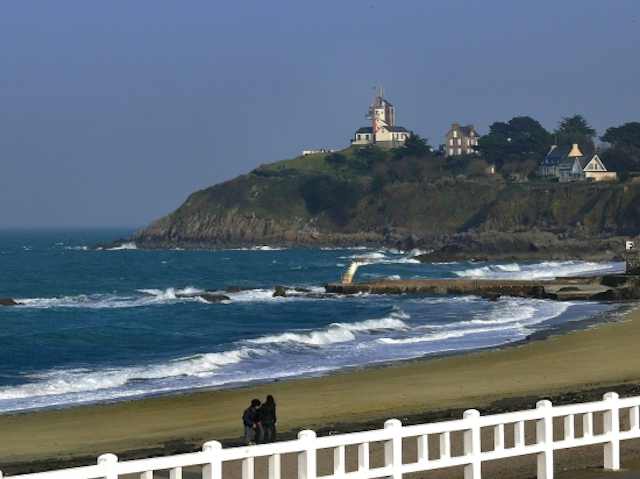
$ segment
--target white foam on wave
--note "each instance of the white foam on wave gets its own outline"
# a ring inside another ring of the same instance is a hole
[[[626,264],[623,262],[605,262],[601,263],[597,262],[579,261],[569,261],[565,262],[545,262],[541,263],[542,267],[558,268],[557,277],[576,276],[589,276],[593,275],[617,273],[624,272],[626,268]]]
[[[388,262],[390,263],[405,264],[421,264],[420,261],[414,258],[415,257],[408,257],[400,258],[394,261],[389,260]]]
[[[360,259],[375,260],[387,258],[383,252],[379,252],[375,251],[377,252],[360,253],[352,255],[347,258],[351,259],[356,260]]]
[[[238,363],[257,353],[247,348],[240,349],[219,353],[210,353],[177,359],[169,362],[155,365],[104,369],[97,371],[89,369],[80,369],[54,370],[26,377],[31,381],[19,386],[6,386],[0,388],[0,400],[11,400],[25,398],[81,393],[91,393],[102,390],[112,390],[136,381],[173,378],[186,376],[195,377],[209,376],[222,367]]]
[[[528,334],[532,326],[557,317],[564,313],[572,306],[572,302],[552,302],[543,300],[527,299],[507,299],[496,302],[494,309],[474,313],[470,319],[466,319],[441,325],[430,325],[420,328],[426,330],[425,334],[421,334],[406,338],[382,338],[377,341],[389,344],[414,344],[414,343],[443,341],[458,338],[470,338],[476,335],[489,334],[499,337],[508,334],[522,337]]]
[[[252,344],[265,344],[296,343],[314,346],[326,345],[353,341],[356,337],[355,333],[363,333],[368,334],[384,330],[399,330],[408,328],[405,322],[393,316],[392,313],[391,317],[366,320],[353,323],[333,323],[319,330],[299,332],[288,332],[275,335],[270,335],[246,341]]]
[[[288,299],[285,297],[273,297],[275,290],[271,289],[248,289],[246,290],[242,290],[236,293],[224,293],[227,295],[235,302],[257,302],[279,300]]]
[[[107,251],[129,250],[137,250],[137,245],[133,242],[129,242],[125,243],[122,243],[121,245],[113,247],[106,248]]]
[[[226,251],[280,251],[290,249],[283,247],[276,247],[265,245],[258,245],[254,246],[248,247],[230,248],[224,250]]]
[[[348,257],[348,259],[355,261],[359,260],[373,264],[420,264],[420,261],[414,258],[415,254],[411,253],[407,254],[405,253],[397,253],[389,251],[375,251],[362,254],[355,254]],[[344,263],[338,263],[338,266],[344,266]]]
[[[317,346],[351,341],[355,339],[353,332],[338,326],[332,325],[323,330],[312,331],[305,333],[286,333],[249,340],[246,342],[258,344],[285,343],[298,343],[308,345],[313,345]]]
[[[84,308],[93,309],[130,308],[181,301],[193,301],[209,303],[200,297],[205,291],[199,288],[190,286],[183,288],[175,288],[171,287],[166,289],[150,288],[137,289],[136,292],[144,295],[134,294],[127,295],[99,294],[86,295],[82,294],[45,298],[15,298],[21,307],[40,308]],[[309,298],[307,293],[316,294],[324,294],[324,287],[318,286],[311,286],[298,291],[293,288],[287,289],[286,297],[274,296],[274,289],[248,289],[235,293],[219,292],[230,297],[233,302],[248,302],[285,301],[306,299],[315,300],[317,298]]]
[[[456,338],[460,338],[473,332],[471,331],[453,330],[451,331],[447,331],[431,332],[425,335],[417,336],[406,338],[391,338],[387,337],[378,339],[377,342],[384,344],[410,344],[441,341]],[[485,328],[481,330],[486,332],[490,328]]]
[[[512,326],[525,327],[545,321],[563,314],[574,303],[568,302],[552,302],[532,299],[528,300],[508,299],[502,299],[496,303],[500,306],[491,311],[489,315],[484,312],[476,312],[468,323],[471,325],[482,325],[487,324],[499,326],[512,325]]]
[[[502,279],[553,279],[559,277],[582,276],[592,276],[605,273],[620,272],[625,271],[625,264],[617,262],[600,263],[585,261],[547,261],[543,262],[531,264],[527,263],[518,263],[496,264],[480,266],[466,269],[454,272],[457,276],[465,278]]]
[[[164,290],[158,289],[143,289],[137,290],[138,294],[143,292],[144,296],[132,295],[95,294],[89,295],[83,294],[46,298],[18,298],[15,300],[23,305],[19,307],[44,308],[77,308],[98,309],[121,308],[132,308],[182,299],[187,300],[198,300],[197,295],[204,291],[193,287],[188,287],[182,289],[168,288]],[[179,294],[187,296],[186,298],[178,298]]]
[[[472,278],[482,278],[513,277],[513,273],[520,273],[521,269],[519,265],[515,263],[511,264],[499,265],[490,265],[466,269],[464,270],[455,272],[456,275],[465,278],[469,277]]]
[[[274,296],[275,289],[268,289],[258,288],[242,290],[236,293],[220,292],[230,297],[233,302],[255,302],[278,301],[305,300],[315,300],[318,298],[309,297],[308,294],[323,294],[326,292],[324,286],[305,286],[298,289],[291,287],[286,287],[286,296]]]
[[[193,287],[187,287],[182,289],[168,288],[164,290],[156,289],[141,289],[137,290],[137,291],[151,296],[160,301],[178,299],[178,296],[192,296],[203,293],[203,290]]]
[[[409,301],[417,303],[429,305],[430,304],[436,305],[439,304],[453,304],[460,303],[464,304],[478,301],[478,296],[474,295],[455,295],[451,296],[443,295],[439,295],[435,296],[431,296],[417,297]]]
[[[23,298],[15,300],[23,305],[19,307],[25,307],[41,309],[58,308],[77,308],[96,309],[119,308],[125,308],[139,306],[146,303],[139,298],[127,297],[120,297],[112,295],[89,295],[79,294],[81,295],[56,297],[50,298]]]

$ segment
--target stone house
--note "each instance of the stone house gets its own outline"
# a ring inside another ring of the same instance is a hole
[[[446,141],[445,142],[444,152],[445,156],[457,156],[475,153],[476,149],[475,148],[478,144],[478,140],[480,136],[475,130],[474,126],[470,124],[465,127],[460,126],[458,123],[453,123],[450,130],[445,136]]]

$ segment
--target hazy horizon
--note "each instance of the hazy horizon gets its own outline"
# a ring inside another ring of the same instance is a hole
[[[480,134],[486,134],[491,123],[529,115],[551,132],[563,118],[581,114],[600,136],[609,128],[638,120],[639,93],[634,79],[640,78],[640,3],[626,0],[506,1],[364,1],[173,2],[166,0],[91,2],[64,0],[58,2],[7,0],[0,3],[0,58],[3,66],[0,152],[0,229],[145,226],[179,207],[191,193],[245,174],[262,164],[297,157],[303,150],[346,149],[356,130],[368,124],[364,116],[380,84],[395,107],[397,123],[439,146],[452,123],[474,124]]]

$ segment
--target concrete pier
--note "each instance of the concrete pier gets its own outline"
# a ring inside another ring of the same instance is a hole
[[[546,298],[559,300],[592,299],[597,299],[597,295],[601,296],[607,291],[616,287],[602,284],[602,277],[575,278],[559,278],[551,280],[519,280],[457,279],[392,280],[351,283],[331,283],[324,285],[327,293],[350,294],[364,293],[379,294],[440,294],[481,295],[491,297],[508,296]]]

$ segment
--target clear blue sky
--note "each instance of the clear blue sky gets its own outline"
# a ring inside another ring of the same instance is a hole
[[[378,84],[384,86],[387,98],[396,108],[396,122],[439,145],[452,122],[473,124],[484,135],[492,122],[530,115],[551,132],[562,118],[582,114],[601,136],[608,127],[640,120],[640,0],[540,0],[296,1],[73,1],[1,0],[0,13],[0,228],[38,227],[143,226],[177,208],[193,192],[248,172],[262,164],[297,156],[305,149],[345,149],[357,128],[368,125],[364,117]]]

